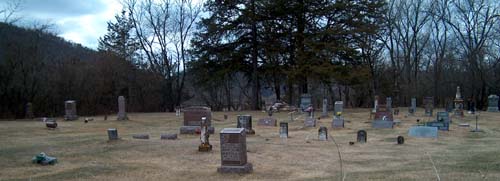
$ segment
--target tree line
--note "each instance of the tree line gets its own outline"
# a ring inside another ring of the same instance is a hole
[[[315,106],[319,107],[323,98],[327,98],[332,106],[335,100],[343,100],[348,107],[370,107],[375,95],[393,97],[395,106],[407,106],[412,98],[435,97],[435,105],[445,106],[453,100],[457,86],[461,87],[463,97],[475,102],[479,109],[484,108],[489,94],[500,94],[500,50],[500,25],[499,4],[492,0],[300,0],[295,1],[277,0],[207,0],[201,4],[183,0],[123,0],[123,11],[108,23],[108,33],[99,39],[99,47],[97,51],[69,43],[48,32],[31,30],[30,36],[5,36],[7,30],[15,27],[5,24],[1,28],[0,69],[1,74],[0,97],[3,103],[0,107],[2,117],[22,116],[26,102],[34,102],[35,113],[59,115],[63,113],[63,100],[75,99],[82,114],[102,114],[116,111],[116,98],[120,95],[126,95],[130,111],[173,111],[177,106],[206,105],[218,110],[262,109],[263,105],[273,101],[284,101],[291,105],[298,105],[300,94],[313,94]],[[10,30],[19,34],[19,30]]]

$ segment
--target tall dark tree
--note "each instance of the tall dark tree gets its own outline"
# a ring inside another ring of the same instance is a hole
[[[136,39],[131,35],[133,27],[134,29],[133,23],[129,17],[126,10],[122,10],[121,14],[115,16],[115,22],[108,21],[107,26],[107,34],[100,38],[99,39],[99,43],[98,50],[103,51],[107,51],[115,53],[116,55],[129,61],[133,61],[134,55],[135,57],[135,53],[139,48]]]

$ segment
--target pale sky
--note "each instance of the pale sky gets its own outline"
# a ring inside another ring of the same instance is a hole
[[[90,48],[97,49],[98,43],[98,38],[104,35],[107,31],[107,21],[114,20],[114,16],[122,11],[122,7],[119,0],[21,0],[21,8],[17,15],[22,17],[20,24],[28,25],[33,22],[42,23],[46,23],[48,22],[55,25],[53,30],[60,36],[68,40]],[[0,7],[4,6],[7,2],[13,0],[0,0]]]

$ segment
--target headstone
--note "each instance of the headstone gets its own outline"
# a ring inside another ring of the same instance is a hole
[[[160,139],[165,140],[165,139],[168,140],[174,140],[178,138],[177,134],[161,134],[160,137]]]
[[[212,116],[211,109],[207,107],[197,106],[193,106],[195,107],[189,107],[185,109],[184,110],[184,117],[183,126],[180,127],[180,134],[195,134],[200,132],[201,118],[204,117],[207,119],[208,127],[208,132],[211,134],[215,133],[214,132],[214,127],[211,126],[211,120]]]
[[[325,97],[323,100],[323,106],[322,113],[321,117],[323,118],[328,117],[328,101]]]
[[[397,144],[404,144],[404,137],[402,136],[398,136],[397,139]]]
[[[57,124],[56,120],[52,119],[49,119],[45,121],[46,125],[47,128],[51,128],[53,129],[57,128],[58,124]]]
[[[305,111],[311,104],[312,106],[312,96],[309,94],[302,94],[301,96],[300,107],[302,111]]]
[[[394,123],[393,118],[393,114],[386,110],[379,109],[375,114],[375,118],[372,122],[372,128],[393,128]]]
[[[117,140],[119,139],[117,129],[115,128],[109,128],[107,131],[108,135],[108,139],[111,141],[113,140]]]
[[[286,122],[280,122],[280,138],[288,138],[288,123]]]
[[[119,112],[118,110],[117,120],[128,120],[128,118],[126,112],[126,100],[124,96],[119,96],[118,99],[118,104]]]
[[[408,111],[410,115],[414,115],[416,111],[416,98],[411,98],[411,106],[410,106]]]
[[[438,136],[438,129],[437,127],[421,126],[411,126],[409,130],[408,136],[420,138],[437,138]]]
[[[304,126],[307,127],[316,127],[316,123],[317,123],[316,119],[313,117],[307,117],[306,119],[305,117]]]
[[[33,119],[34,117],[33,111],[33,107],[31,102],[29,102],[26,104],[25,111],[25,118],[28,119]]]
[[[374,99],[374,106],[372,112],[375,113],[378,108],[379,101],[378,103],[379,99],[379,96],[375,96]]]
[[[276,119],[272,117],[267,117],[259,119],[257,124],[260,126],[271,126],[276,127],[277,125],[277,119]]]
[[[424,106],[425,110],[425,115],[428,116],[432,116],[433,114],[434,103],[433,102],[433,97],[425,97],[423,101]]]
[[[332,127],[335,128],[344,128],[344,118],[341,116],[334,116],[332,123]]]
[[[149,134],[135,134],[131,136],[133,137],[131,138],[138,139],[149,139]]]
[[[338,113],[343,114],[343,101],[336,101],[335,104],[335,108],[334,106],[335,110],[334,115],[337,115]]]
[[[326,127],[321,126],[318,131],[318,138],[320,141],[324,141],[328,140],[328,131]]]
[[[76,102],[73,100],[67,100],[69,101],[65,101],[65,117],[64,115],[65,120],[76,120],[78,119],[76,106]]]
[[[201,130],[200,139],[201,143],[199,147],[199,151],[202,152],[207,152],[212,150],[212,145],[210,145],[209,140],[209,133],[208,129],[209,125],[209,122],[206,117],[202,117],[201,120]]]
[[[362,143],[366,143],[367,141],[367,132],[364,130],[359,130],[357,133],[357,142]]]
[[[181,109],[179,108],[180,107],[176,108],[176,116],[179,117],[181,113]]]
[[[498,104],[499,100],[499,96],[495,95],[492,95],[488,96],[488,107],[487,111],[490,112],[499,112]]]
[[[386,107],[387,111],[389,111],[392,115],[392,98],[391,97],[387,97],[386,100]]]
[[[220,139],[221,149],[220,147],[221,155],[221,167],[218,167],[217,170],[220,173],[248,173],[252,172],[253,168],[252,164],[247,161],[246,133],[243,128],[224,128],[220,133]]]
[[[460,88],[461,87],[457,86],[457,90],[455,100],[454,98],[454,103],[455,107],[454,114],[456,116],[464,116],[463,110],[464,108],[464,101],[461,95]]]
[[[250,115],[238,115],[237,118],[237,128],[244,128],[247,134],[255,134],[255,132],[252,128],[252,116]]]

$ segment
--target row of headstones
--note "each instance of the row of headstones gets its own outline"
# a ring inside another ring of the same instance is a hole
[[[65,112],[64,119],[68,121],[75,120],[76,120],[80,117],[77,114],[77,110],[76,101],[74,100],[68,100],[64,102],[65,108]],[[119,110],[117,116],[117,120],[128,120],[127,114],[126,111],[126,100],[124,96],[119,96],[118,99],[118,106]],[[27,102],[25,110],[26,108],[25,116],[26,118],[33,119],[34,117],[33,110],[32,106],[33,107],[32,103],[28,103]]]

